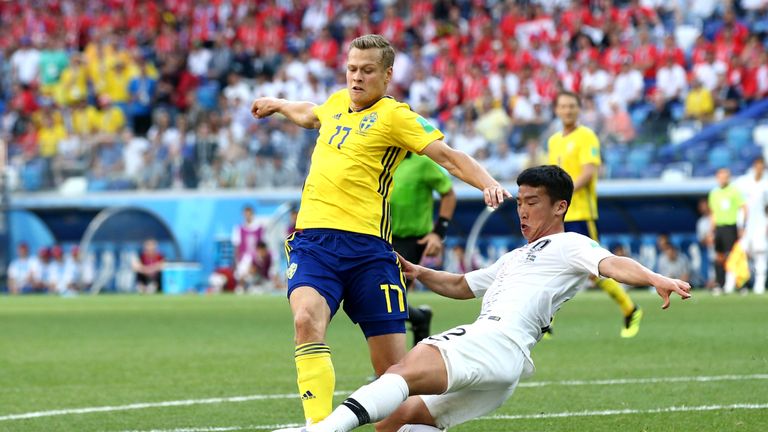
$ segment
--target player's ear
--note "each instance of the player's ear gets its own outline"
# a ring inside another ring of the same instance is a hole
[[[567,205],[568,207],[567,201],[563,200],[558,200],[555,204],[555,214],[558,216],[564,216],[567,211]]]

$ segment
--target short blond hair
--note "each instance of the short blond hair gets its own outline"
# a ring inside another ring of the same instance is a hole
[[[386,70],[394,65],[395,52],[392,46],[388,40],[382,36],[377,34],[368,34],[355,38],[350,44],[349,49],[356,48],[360,50],[375,49],[379,49],[381,54],[381,58],[379,62]]]

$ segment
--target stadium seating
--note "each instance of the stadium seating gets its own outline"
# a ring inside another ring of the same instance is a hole
[[[543,10],[526,1],[512,9],[499,2],[475,2],[477,7],[458,7],[458,18],[450,18],[436,2],[398,2],[396,12],[404,24],[401,38],[388,30],[381,11],[385,2],[373,0],[360,9],[349,9],[339,0],[319,9],[310,2],[193,2],[136,0],[104,3],[103,8],[82,8],[80,16],[50,15],[26,2],[3,2],[0,7],[3,17],[25,16],[2,43],[8,55],[5,65],[10,71],[0,86],[0,111],[12,169],[21,174],[17,187],[25,192],[56,188],[72,175],[86,178],[88,191],[181,188],[265,188],[300,185],[315,135],[293,132],[284,120],[254,121],[247,113],[251,98],[262,95],[309,99],[319,103],[333,90],[344,85],[342,60],[351,37],[379,30],[395,41],[402,61],[390,91],[398,98],[419,105],[418,110],[446,129],[449,122],[484,116],[484,106],[501,106],[512,121],[530,122],[516,118],[517,87],[525,85],[532,105],[540,105],[533,127],[511,128],[506,138],[526,136],[545,142],[552,121],[553,73],[559,86],[579,92],[589,58],[597,58],[612,80],[618,79],[619,60],[640,69],[636,34],[644,27],[656,52],[651,70],[643,71],[644,88],[640,99],[625,104],[609,85],[592,96],[597,109],[587,114],[600,137],[608,118],[608,100],[625,105],[641,142],[652,141],[658,149],[635,149],[638,142],[627,142],[632,151],[606,147],[604,177],[612,178],[657,176],[679,162],[694,163],[693,176],[708,176],[713,166],[726,163],[741,172],[743,160],[768,147],[768,125],[751,122],[765,116],[766,109],[754,111],[716,137],[699,134],[750,109],[750,102],[762,101],[768,93],[758,76],[765,76],[767,65],[752,64],[765,49],[768,18],[736,9],[737,23],[724,22],[725,6],[704,18],[684,9],[653,8],[620,2],[592,2],[578,25],[571,20],[579,3],[544,2]],[[656,113],[655,99],[669,82],[658,81],[653,71],[671,54],[683,65],[688,81],[696,76],[696,66],[704,62],[697,39],[702,34],[725,68],[730,89],[718,85],[712,92],[716,104],[713,123],[701,125],[686,118],[684,103],[686,87],[679,96],[665,101],[667,115]],[[440,94],[447,62],[458,66],[460,99],[449,104],[437,99],[432,105],[413,100],[416,88],[428,88],[427,95]],[[495,100],[486,105],[487,93],[467,88],[488,89],[503,62],[515,77],[490,93]],[[627,30],[619,35],[621,58],[616,60],[605,42],[616,27]],[[415,82],[413,53],[418,51],[429,82]],[[729,25],[748,30],[724,42],[722,29]],[[483,74],[478,88],[468,73],[470,65],[479,65]],[[117,7],[127,18],[124,23],[105,18]],[[589,36],[588,48],[564,41],[577,40],[580,33]],[[723,98],[731,98],[742,110],[728,113]],[[518,22],[526,32],[509,31],[501,22]],[[370,12],[369,27],[359,26],[359,15]],[[512,53],[507,46],[511,37],[516,39],[520,50]],[[744,41],[755,34],[761,43],[752,48]],[[485,152],[492,160],[496,148],[485,142]],[[268,22],[277,24],[273,33],[260,31]],[[508,89],[506,83],[526,80]],[[319,36],[327,28],[329,41]],[[741,55],[741,65],[729,62]],[[161,124],[165,112],[170,123]],[[67,167],[82,167],[69,173]]]

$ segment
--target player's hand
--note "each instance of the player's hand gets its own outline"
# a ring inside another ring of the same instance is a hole
[[[279,110],[280,104],[280,100],[275,98],[269,97],[260,97],[253,101],[251,108],[251,112],[254,117],[258,119],[265,118],[273,114]]]
[[[667,309],[670,304],[670,294],[674,292],[678,294],[684,300],[691,297],[690,291],[691,287],[689,283],[681,280],[664,277],[654,285],[658,294],[664,301],[661,309]]]
[[[399,253],[395,252],[398,259],[400,263],[401,269],[405,277],[410,280],[417,280],[419,272],[418,270],[418,266],[408,261],[403,257]]]
[[[511,193],[498,184],[483,188],[483,194],[486,205],[495,209],[499,207],[503,203],[504,199],[513,197]]]
[[[430,232],[416,242],[420,245],[426,245],[424,251],[423,256],[427,256],[432,257],[440,255],[443,249],[443,245],[442,240],[439,235],[433,232]]]

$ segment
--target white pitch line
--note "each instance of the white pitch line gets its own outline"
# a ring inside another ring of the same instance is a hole
[[[123,405],[63,409],[4,415],[0,417],[0,422],[44,417],[105,412],[123,411],[154,408],[240,402],[263,400],[286,399],[297,398],[296,394],[255,395],[198,399],[139,403]],[[763,380],[768,379],[768,374],[754,374],[749,375],[694,376],[690,377],[656,377],[648,378],[581,381],[577,380],[563,381],[536,381],[520,383],[518,387],[569,386],[598,385],[613,385],[659,383],[694,382],[732,381],[739,380]],[[336,391],[335,395],[347,395],[352,391]]]
[[[494,420],[517,420],[563,418],[580,417],[612,416],[619,415],[672,413],[729,410],[739,409],[744,410],[768,409],[768,403],[764,404],[742,404],[720,405],[688,406],[678,406],[649,409],[633,409],[586,411],[530,414],[510,415],[496,415],[477,418],[471,421]],[[270,430],[288,427],[297,427],[301,424],[284,424],[280,425],[263,425],[220,427],[201,427],[166,429],[136,430],[128,430],[119,432],[226,432],[256,430]]]
[[[482,417],[475,420],[512,420],[580,417],[607,416],[631,414],[648,414],[665,413],[688,412],[715,411],[737,409],[745,410],[768,409],[768,403],[763,404],[743,404],[721,405],[687,406],[675,406],[662,408],[648,409],[627,409],[613,410],[546,413],[533,414],[511,415],[497,415]]]
[[[519,383],[517,387],[568,386],[601,385],[649,384],[654,383],[704,382],[742,380],[756,379],[761,380],[768,379],[768,374],[756,374],[752,375],[722,375],[718,376],[666,377],[639,378],[623,379],[595,380],[577,380],[555,381],[536,381]]]
[[[229,432],[236,431],[259,430],[270,430],[293,427],[298,427],[302,424],[297,423],[293,424],[258,425],[244,426],[218,427],[193,427],[185,428],[163,429],[139,430],[132,430],[120,431],[123,432]]]

